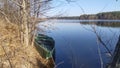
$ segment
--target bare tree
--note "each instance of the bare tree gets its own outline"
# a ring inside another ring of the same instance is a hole
[[[52,0],[42,0],[44,1],[38,0],[2,0],[4,4],[3,6],[3,10],[2,8],[1,11],[7,19],[8,21],[14,23],[12,22],[17,22],[16,25],[17,23],[19,27],[18,31],[19,29],[20,33],[19,35],[21,36],[22,45],[23,43],[25,47],[26,46],[30,45],[31,40],[33,36],[31,35],[34,35],[30,33],[33,33],[31,32],[35,30],[35,25],[37,24],[37,20],[39,20],[39,18],[38,18],[40,14],[40,13],[44,12],[41,10],[47,10],[51,7],[49,6],[45,6]],[[33,10],[33,14],[32,12]]]

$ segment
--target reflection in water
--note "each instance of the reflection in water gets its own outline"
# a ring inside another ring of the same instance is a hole
[[[112,21],[107,20],[109,21],[103,20],[105,21],[91,21],[79,22],[82,24],[93,24],[98,26],[107,27],[118,27],[119,29],[120,25],[120,20],[118,21],[114,20],[116,21],[112,20],[114,21],[110,20]]]
[[[54,26],[55,29],[46,29],[46,34],[54,38],[55,42],[56,56],[56,62],[55,60],[56,66],[58,68],[99,68],[104,67],[109,63],[111,59],[111,55],[113,54],[115,47],[116,44],[118,39],[118,35],[120,34],[120,25],[118,28],[118,26],[113,28],[112,26],[109,27],[105,25],[104,27],[95,25],[94,24],[90,24],[84,25],[82,22],[82,21],[75,21],[75,20],[71,22],[69,21],[65,21],[66,20],[62,21],[62,24],[61,21],[53,21],[51,22],[52,26]],[[47,23],[41,23],[40,26],[44,24],[45,25],[47,25],[48,21]],[[82,23],[80,24],[79,22],[80,22]],[[68,23],[69,22],[71,23]]]

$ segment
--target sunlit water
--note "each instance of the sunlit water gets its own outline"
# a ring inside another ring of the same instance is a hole
[[[103,62],[104,67],[110,62],[111,58],[111,57],[107,50],[106,49],[97,38],[98,36],[102,39],[103,43],[105,43],[107,47],[113,54],[118,38],[118,37],[120,34],[120,26],[113,26],[115,27],[109,26],[101,26],[90,24],[80,24],[83,22],[80,20],[53,20],[51,21],[47,21],[39,24],[39,28],[45,29],[43,30],[45,31],[44,33],[48,35],[54,39],[55,41],[55,59],[56,67],[59,68],[101,68],[101,63]],[[119,23],[120,23],[120,22],[116,21]],[[102,58],[102,60],[99,59]],[[108,20],[107,22],[109,23]],[[41,33],[44,31],[40,32]]]

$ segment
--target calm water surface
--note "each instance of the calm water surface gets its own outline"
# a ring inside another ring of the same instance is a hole
[[[113,53],[118,39],[118,37],[120,34],[120,27],[119,25],[115,26],[109,25],[110,26],[105,25],[101,24],[103,25],[86,24],[82,23],[84,22],[80,20],[51,20],[53,21],[48,21],[39,24],[39,28],[43,28],[45,31],[44,33],[48,35],[54,39],[55,41],[55,48],[56,52],[55,59],[56,67],[59,68],[101,68],[101,62],[103,62],[104,67],[110,62],[111,56],[109,52],[108,54],[108,51],[104,46],[98,39],[99,36],[104,44],[105,42],[105,44],[111,53]],[[109,23],[112,21],[106,21]],[[120,22],[117,21],[117,23],[120,23]],[[102,60],[99,59],[102,58]],[[92,21],[95,22],[97,21]],[[102,20],[101,22],[103,22]]]

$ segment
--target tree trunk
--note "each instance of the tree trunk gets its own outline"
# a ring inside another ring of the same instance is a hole
[[[23,36],[23,41],[25,42],[23,42],[25,46],[28,46],[29,44],[29,35],[28,31],[29,33],[28,28],[28,14],[26,9],[27,5],[26,7],[26,1],[24,0],[22,0],[21,15],[22,15],[22,22],[23,28],[22,26]]]

